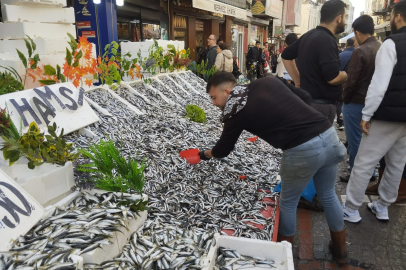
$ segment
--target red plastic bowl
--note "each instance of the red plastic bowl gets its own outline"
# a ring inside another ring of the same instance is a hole
[[[180,155],[181,157],[186,159],[189,164],[195,164],[200,162],[199,150],[197,149],[190,149],[182,151],[181,150]]]

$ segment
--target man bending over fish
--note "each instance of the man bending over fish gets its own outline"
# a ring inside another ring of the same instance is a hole
[[[324,211],[331,233],[330,249],[337,263],[346,263],[348,259],[345,238],[345,227],[343,219],[343,211],[335,192],[335,183],[337,172],[337,165],[346,157],[346,150],[344,146],[339,140],[335,130],[327,118],[308,105],[279,79],[274,77],[263,78],[255,81],[248,85],[237,85],[234,76],[227,72],[218,72],[208,81],[207,90],[213,104],[222,110],[222,120],[224,127],[221,137],[211,150],[201,151],[199,155],[201,160],[208,160],[212,158],[222,158],[229,155],[243,130],[253,133],[274,147],[283,150],[280,171],[282,182],[282,188],[280,200],[280,220],[278,241],[286,240],[292,243],[295,232],[296,222],[296,208],[301,195],[309,182],[313,178],[318,197],[324,207]]]

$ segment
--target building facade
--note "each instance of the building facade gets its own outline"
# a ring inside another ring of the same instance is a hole
[[[311,0],[303,0],[302,2],[301,13],[301,22],[300,26],[294,28],[294,33],[301,35],[312,29],[316,28],[317,24],[318,26],[320,22],[320,11],[322,4],[316,2]]]
[[[354,18],[354,7],[351,2],[350,0],[343,0],[343,1],[346,5],[345,18],[346,18],[345,22],[346,20],[345,28],[344,32],[348,34],[348,33],[352,32],[352,25]]]

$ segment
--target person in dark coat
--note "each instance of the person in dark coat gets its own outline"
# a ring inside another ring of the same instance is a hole
[[[251,67],[254,63],[259,61],[262,54],[262,49],[260,49],[260,42],[258,41],[256,41],[256,45],[255,46],[250,48],[247,54],[246,60],[246,64],[247,72],[252,69],[251,68]]]
[[[241,74],[242,76],[242,73],[241,73],[237,63],[236,57],[234,57],[233,62],[233,70],[232,72],[236,79],[238,79]]]
[[[278,65],[277,60],[279,56],[279,49],[278,51],[277,49],[275,54],[271,56],[271,65],[272,73],[276,73],[277,63]]]
[[[207,41],[208,41],[209,51],[208,49],[207,58],[208,63],[207,66],[208,71],[214,65],[217,54],[217,46],[216,44],[217,38],[214,34],[210,35]]]

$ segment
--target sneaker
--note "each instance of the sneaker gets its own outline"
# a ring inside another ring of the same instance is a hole
[[[344,175],[346,176],[341,176],[339,177],[341,182],[343,182],[348,183],[350,178],[350,175]]]
[[[344,125],[342,124],[337,124],[337,128],[335,129],[340,130],[344,130]]]
[[[367,207],[369,211],[370,211],[377,216],[375,217],[380,221],[385,222],[389,221],[388,212],[388,211],[387,207],[382,206],[382,207],[377,206],[378,202],[379,201],[375,201],[371,203],[368,203]]]
[[[345,206],[345,203],[343,203],[342,208],[343,206],[344,220],[352,223],[359,223],[361,220],[362,219],[360,215],[358,210],[353,210]]]

